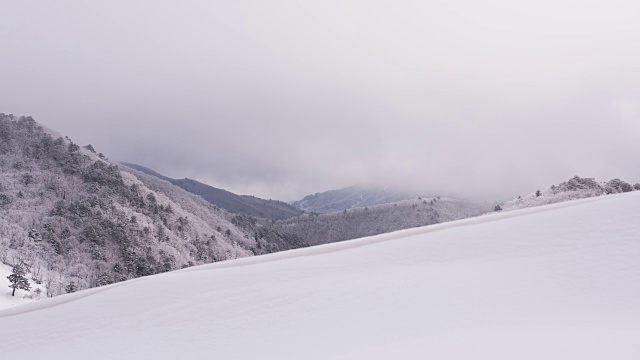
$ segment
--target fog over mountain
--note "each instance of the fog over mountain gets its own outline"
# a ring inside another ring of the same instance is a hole
[[[322,213],[327,213],[345,210],[345,209],[358,208],[381,204],[392,203],[424,196],[424,193],[411,192],[385,188],[369,188],[357,186],[352,186],[347,188],[332,190],[320,193],[310,194],[299,200],[291,203],[292,205],[307,211]]]
[[[1,5],[0,44],[4,56],[0,68],[0,112],[31,116],[81,143],[91,143],[114,159],[142,164],[173,178],[186,177],[237,193],[289,201],[311,194],[358,184],[390,186],[485,199],[508,199],[582,173],[600,179],[623,178],[634,183],[640,180],[640,167],[631,165],[640,157],[640,91],[639,2],[624,0],[581,3],[568,0],[542,0],[529,5],[501,0],[477,2],[472,0],[368,2],[354,0],[302,2],[286,0],[275,3],[252,0],[225,2],[197,1],[112,1],[105,2],[45,1],[4,1]]]
[[[208,202],[232,213],[237,213],[276,220],[281,220],[300,215],[304,212],[303,211],[288,204],[280,201],[263,199],[247,195],[238,195],[225,190],[213,187],[188,178],[180,179],[172,179],[158,173],[153,170],[140,165],[128,163],[121,163],[121,164],[133,169],[169,182],[189,192],[200,196]]]

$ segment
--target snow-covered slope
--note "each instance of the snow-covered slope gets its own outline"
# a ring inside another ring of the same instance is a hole
[[[0,310],[6,308],[24,304],[35,301],[45,296],[46,290],[43,285],[39,285],[30,279],[28,279],[32,292],[25,291],[17,288],[14,296],[12,293],[13,289],[9,287],[9,282],[6,278],[12,274],[12,267],[4,264],[0,263]],[[37,294],[36,289],[40,289],[40,295]]]
[[[340,243],[218,263],[138,279],[19,306],[0,312],[0,340],[2,357],[9,359],[192,359],[197,358],[248,359],[639,359],[640,351],[640,191],[495,214]]]

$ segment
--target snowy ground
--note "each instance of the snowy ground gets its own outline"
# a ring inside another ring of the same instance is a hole
[[[0,311],[0,351],[6,359],[193,359],[197,358],[250,359],[640,359],[640,191],[502,213],[344,242],[197,267],[48,299]]]
[[[32,297],[26,297],[33,293],[32,292],[16,289],[15,296],[12,296],[13,289],[9,287],[10,283],[6,276],[12,275],[12,268],[11,266],[0,263],[0,310],[6,308],[24,304],[35,301]],[[31,291],[35,290],[36,288],[40,288],[42,292],[40,297],[46,297],[45,286],[36,284],[31,280],[29,280],[31,287]]]

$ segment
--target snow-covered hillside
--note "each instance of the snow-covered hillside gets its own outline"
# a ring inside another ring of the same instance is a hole
[[[235,214],[242,214],[274,220],[281,220],[300,215],[305,212],[284,202],[270,199],[263,199],[248,195],[238,195],[223,189],[216,188],[206,184],[188,178],[180,179],[172,179],[146,167],[130,163],[120,163],[124,166],[169,182],[189,192],[200,196],[205,200],[213,205]]]
[[[258,230],[249,232],[236,226],[235,216],[164,180],[111,163],[90,145],[80,146],[42,127],[32,117],[17,117],[0,113],[0,263],[24,268],[34,280],[44,285],[42,295],[51,297],[78,289],[97,287],[129,279],[196,265],[293,248],[308,245],[295,236],[271,231],[265,236],[258,235]]]
[[[593,178],[582,178],[578,176],[574,177],[557,185],[552,185],[549,189],[538,190],[522,197],[506,202],[501,206],[501,210],[512,210],[551,204],[598,196],[629,192],[636,190],[640,190],[640,182],[632,185],[619,179],[613,179],[607,182],[598,182]]]
[[[338,212],[321,214],[313,213],[273,223],[273,227],[283,233],[295,234],[311,245],[315,245],[341,241],[376,235],[404,229],[413,228],[477,216],[491,211],[491,207],[486,204],[481,204],[457,199],[436,197],[436,198],[420,198],[361,208],[356,208]]]
[[[38,300],[46,295],[46,290],[45,285],[37,285],[34,281],[29,279],[29,284],[32,291],[25,291],[20,289],[16,289],[16,293],[12,297],[12,288],[9,287],[9,282],[7,277],[12,274],[12,267],[4,264],[0,263],[0,310],[6,308],[24,304]],[[40,289],[39,295],[37,289]]]
[[[253,359],[639,359],[640,352],[640,191],[501,213],[327,245],[200,266],[83,291],[0,311],[0,340],[3,359],[193,359],[198,358]]]

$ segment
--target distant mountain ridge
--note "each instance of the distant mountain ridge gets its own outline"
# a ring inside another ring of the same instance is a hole
[[[357,186],[352,186],[346,188],[331,190],[306,196],[300,200],[290,203],[296,207],[308,211],[320,213],[330,213],[344,210],[397,202],[416,198],[423,195],[416,192],[404,191],[394,189]],[[433,197],[433,195],[427,195],[424,197]]]
[[[264,218],[272,220],[282,220],[300,215],[305,212],[281,201],[263,199],[248,195],[238,195],[229,191],[211,186],[188,178],[180,179],[174,179],[161,174],[153,170],[143,166],[131,163],[121,162],[122,165],[169,182],[189,192],[200,196],[208,202],[216,206],[233,213],[250,215],[256,217]]]

